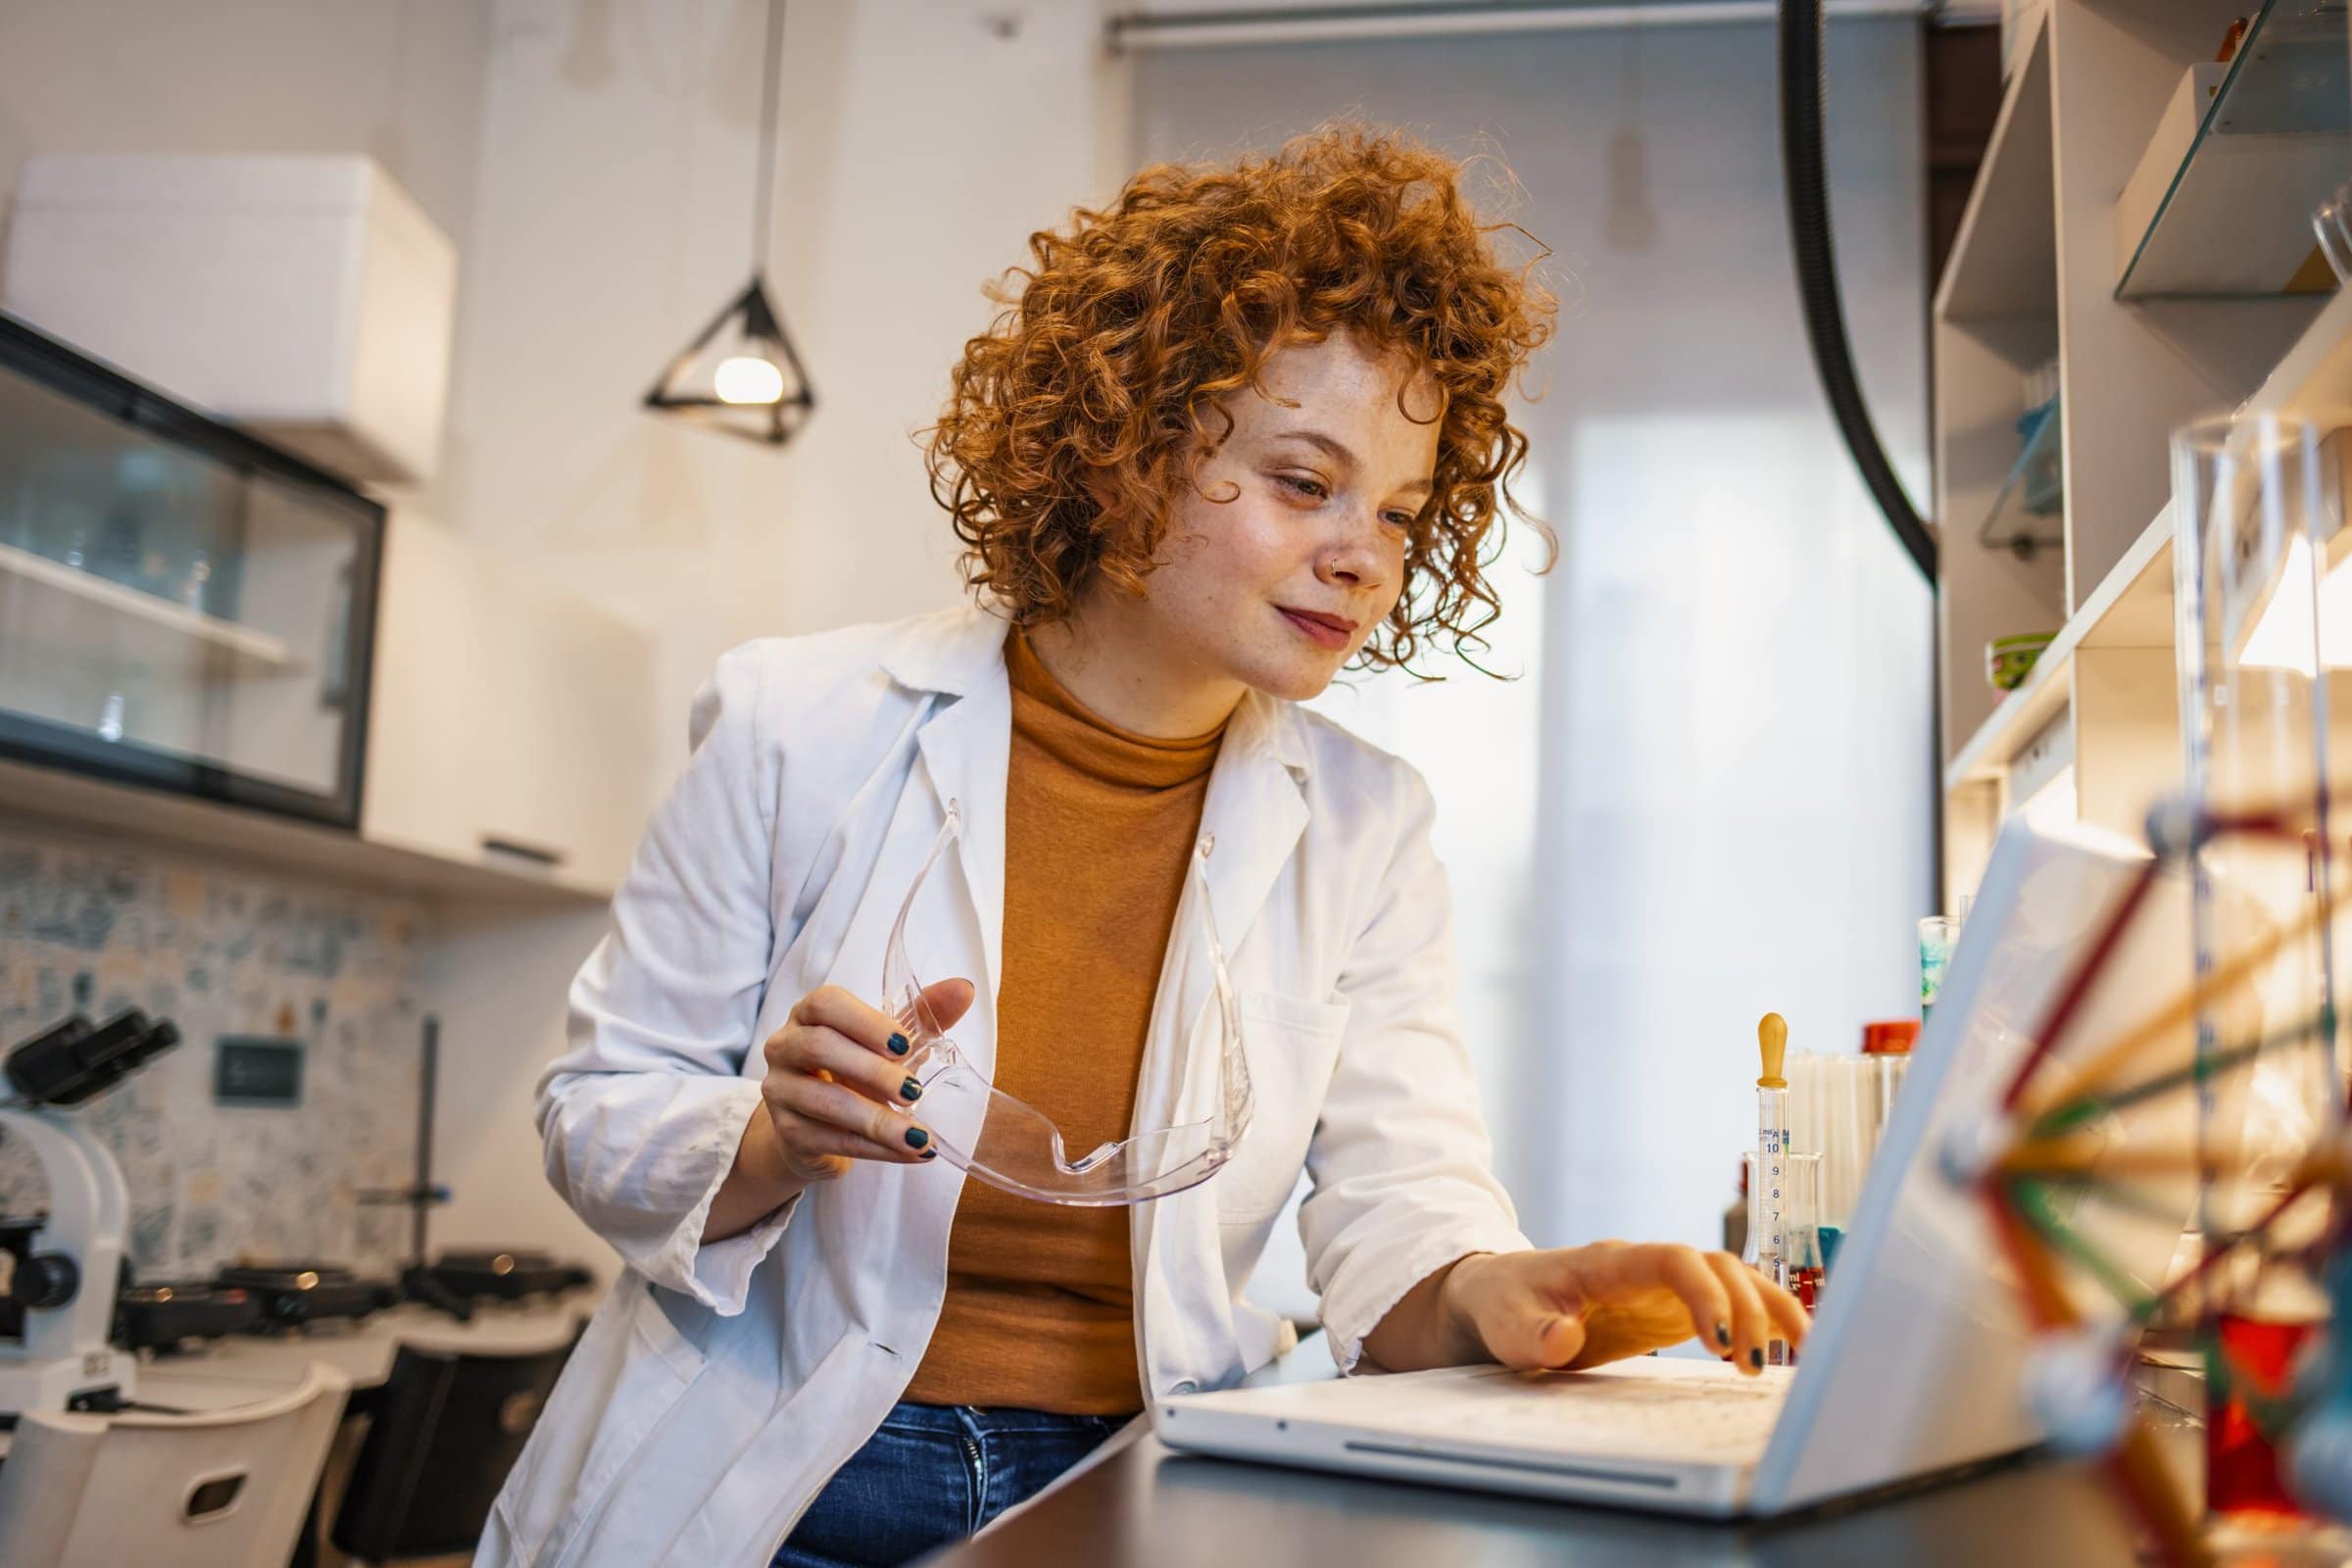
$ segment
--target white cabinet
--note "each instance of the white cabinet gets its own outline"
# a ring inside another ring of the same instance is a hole
[[[386,526],[362,833],[373,842],[600,895],[616,888],[651,809],[652,639],[631,624],[539,583],[526,564],[472,543],[415,512],[395,510]]]
[[[366,654],[382,508],[119,375],[20,323],[0,318],[0,746],[14,756],[95,776],[349,828],[357,821],[364,692],[353,676]]]
[[[452,242],[379,167],[366,157],[48,155],[24,161],[9,227],[5,310],[179,399],[234,420],[346,479],[405,483],[430,478],[437,465],[450,365],[458,262]]]

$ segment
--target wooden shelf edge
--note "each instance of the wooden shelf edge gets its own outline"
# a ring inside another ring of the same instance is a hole
[[[2146,609],[2141,596],[2159,594],[2170,603],[2172,516],[2169,505],[2157,514],[2058,633],[2020,687],[2006,695],[1946,764],[1942,782],[1947,796],[1966,784],[2000,776],[2014,756],[2069,705],[2069,670],[2077,648],[2137,644],[2137,638],[2118,640],[2100,635],[2123,608]]]
[[[448,910],[482,910],[508,914],[593,909],[609,902],[612,890],[448,858],[309,822],[183,796],[103,781],[61,769],[0,760],[0,829],[23,834],[61,832],[110,848],[134,846],[160,855],[330,885],[352,892],[424,900]]]
[[[2352,411],[2352,290],[2339,288],[2239,411],[2241,415],[2279,414],[2314,414],[2328,410]]]
[[[2005,696],[1946,765],[1942,781],[1947,795],[1967,784],[1999,777],[2014,755],[2068,705],[2068,675],[2075,645],[2054,641],[2038,660],[2025,683]]]
[[[2172,506],[2169,500],[2083,602],[2070,625],[2081,623],[2082,635],[2075,639],[2075,646],[2113,647],[2172,647],[2174,642],[2168,611],[2172,595],[2172,551],[2175,528]],[[2168,607],[2159,637],[2116,633],[2117,612],[2147,594],[2162,598]]]
[[[1988,193],[2004,152],[2010,149],[2013,123],[2017,121],[2027,85],[2036,79],[2036,67],[2049,48],[2047,6],[2033,15],[2031,36],[2019,46],[2018,65],[2006,84],[1999,108],[1931,304],[1931,320],[1950,319],[1950,298],[1966,269],[1966,265],[1983,222]],[[2046,118],[2050,113],[2046,73],[2038,80],[2043,97],[2040,111]],[[2048,315],[2056,317],[2056,301],[2053,294]]]

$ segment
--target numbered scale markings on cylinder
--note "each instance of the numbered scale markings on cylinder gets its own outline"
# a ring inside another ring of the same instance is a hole
[[[1757,1266],[1765,1276],[1786,1287],[1789,1279],[1786,1199],[1790,1132],[1788,1086],[1783,1072],[1787,1041],[1786,1021],[1777,1013],[1767,1013],[1757,1026],[1763,1073],[1758,1079]]]

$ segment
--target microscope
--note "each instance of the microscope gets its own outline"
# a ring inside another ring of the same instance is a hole
[[[124,1178],[111,1152],[72,1111],[180,1042],[174,1024],[131,1008],[95,1026],[79,1013],[17,1047],[0,1063],[10,1097],[0,1100],[0,1138],[19,1141],[39,1158],[49,1185],[49,1209],[40,1217],[0,1220],[0,1423],[25,1411],[106,1411],[120,1408],[134,1396],[135,1360],[110,1343],[128,1234],[129,1204]]]

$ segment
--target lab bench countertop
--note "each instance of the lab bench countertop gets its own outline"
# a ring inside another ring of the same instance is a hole
[[[467,1324],[423,1306],[406,1305],[376,1313],[362,1322],[324,1325],[285,1335],[225,1337],[193,1350],[141,1359],[134,1397],[140,1403],[185,1411],[220,1411],[265,1400],[301,1381],[312,1361],[327,1363],[350,1379],[352,1405],[365,1409],[368,1396],[387,1381],[399,1347],[529,1354],[567,1344],[594,1304],[595,1296],[581,1291],[551,1301],[480,1306]],[[0,1430],[0,1459],[9,1451],[10,1434]]]
[[[141,1398],[159,1382],[225,1381],[273,1391],[300,1381],[309,1362],[321,1361],[346,1374],[355,1392],[379,1387],[388,1378],[399,1345],[462,1351],[526,1354],[564,1345],[590,1310],[596,1298],[583,1291],[547,1302],[477,1307],[470,1322],[462,1323],[437,1310],[415,1304],[387,1309],[357,1323],[324,1325],[283,1335],[232,1336],[211,1342],[196,1350],[143,1359],[139,1370]]]
[[[1235,1564],[1344,1563],[1352,1568],[1518,1568],[1522,1565],[1657,1565],[1661,1568],[1829,1568],[1842,1564],[1886,1564],[1909,1568],[2100,1568],[2136,1562],[2129,1537],[2095,1468],[2030,1460],[1886,1499],[1782,1521],[1718,1523],[1258,1466],[1174,1452],[1144,1431],[1105,1460],[985,1534],[929,1560],[953,1568],[1035,1568],[1039,1563],[1087,1562],[1106,1568],[1234,1568]]]

